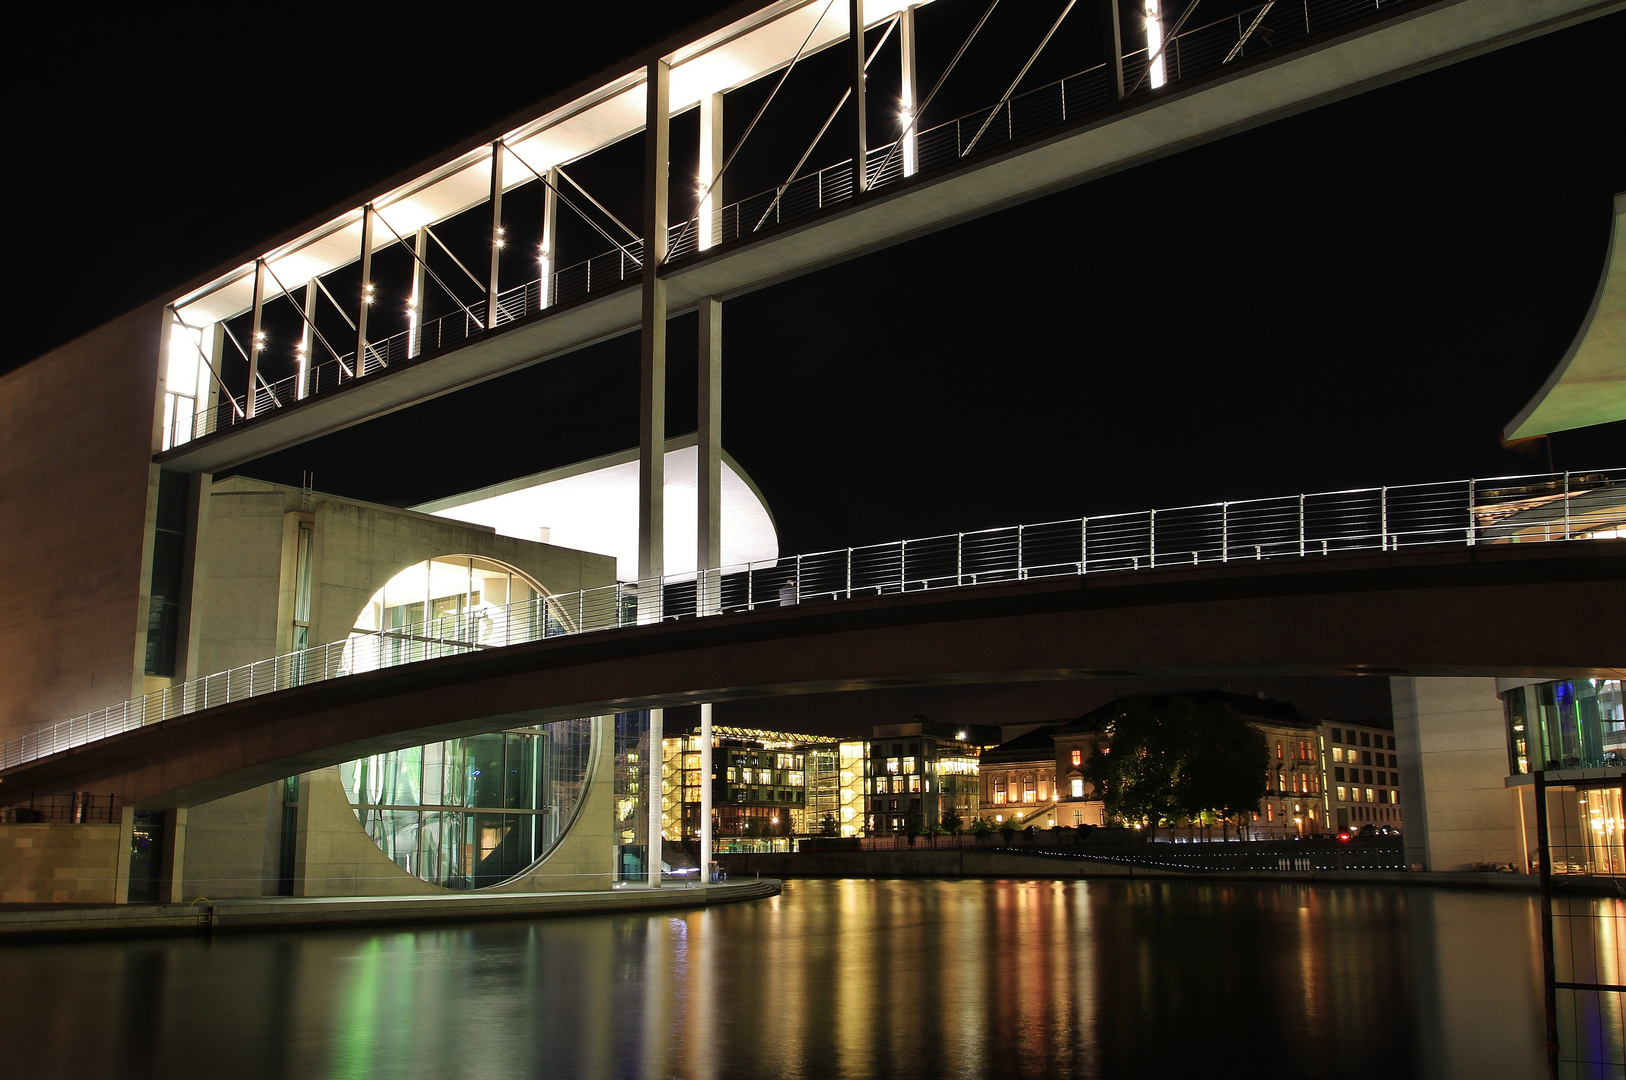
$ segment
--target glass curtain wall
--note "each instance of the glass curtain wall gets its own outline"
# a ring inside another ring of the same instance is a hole
[[[349,762],[340,768],[342,780],[363,828],[385,854],[408,873],[445,888],[466,889],[494,886],[523,872],[548,853],[562,839],[585,792],[592,755],[592,721],[584,718],[410,747]]]
[[[650,745],[649,714],[646,710],[615,715],[615,771],[614,814],[615,884],[647,880],[648,824],[648,800],[652,791],[657,791],[659,781],[651,782],[650,766],[660,767],[652,755]]]
[[[1524,685],[1502,695],[1508,728],[1510,771],[1514,775],[1546,770],[1626,766],[1626,701],[1620,680],[1576,679]]]
[[[545,595],[542,589],[519,572],[496,561],[464,556],[445,556],[412,565],[394,576],[372,597],[356,619],[350,638],[348,670],[359,671],[521,641],[530,641],[545,636],[540,621],[546,617],[545,605],[533,602]]]

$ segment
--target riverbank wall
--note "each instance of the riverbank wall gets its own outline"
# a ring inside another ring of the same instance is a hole
[[[858,850],[718,855],[717,862],[733,878],[757,875],[779,879],[812,878],[983,878],[1082,879],[1245,880],[1279,882],[1468,887],[1533,892],[1539,888],[1538,876],[1503,873],[1394,871],[1390,870],[1297,870],[1165,869],[1126,861],[1020,853],[1019,849],[925,848],[909,850],[873,851]]]
[[[416,924],[615,913],[692,908],[772,897],[781,891],[780,880],[754,877],[716,884],[675,883],[658,890],[636,885],[608,891],[500,894],[482,893],[423,896],[356,897],[271,897],[172,904],[36,905],[0,907],[0,944],[82,937],[107,937]]]

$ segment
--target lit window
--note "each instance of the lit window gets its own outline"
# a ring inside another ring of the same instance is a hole
[[[1334,746],[1332,753],[1332,757],[1334,762],[1342,763],[1344,760],[1344,751],[1342,747]]]
[[[1346,790],[1344,786],[1336,786],[1336,797],[1339,802],[1347,801],[1346,796]]]
[[[895,774],[899,772],[899,761],[896,757],[887,759],[886,772]]]
[[[1083,779],[1074,777],[1071,781],[1071,797],[1076,798],[1081,798],[1084,796],[1083,785]]]
[[[905,774],[912,774],[916,772],[916,759],[913,757],[904,757],[902,760],[902,772]]]
[[[1080,766],[1082,763],[1082,751],[1078,749],[1073,749],[1070,758],[1072,766]]]
[[[921,777],[917,775],[912,775],[908,777],[908,790],[913,793],[917,793],[921,791]]]
[[[1276,756],[1279,760],[1283,758],[1283,745],[1279,740],[1276,744]]]
[[[1037,794],[1035,778],[1030,774],[1024,777],[1023,786],[1023,803],[1035,803]]]
[[[1366,788],[1365,793],[1366,801],[1369,803],[1375,802],[1374,791],[1372,788]]]
[[[1267,821],[1274,821],[1274,808],[1273,804],[1266,803],[1266,813]]]

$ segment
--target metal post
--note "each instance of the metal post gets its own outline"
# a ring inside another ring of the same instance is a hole
[[[713,742],[712,730],[713,716],[711,703],[703,703],[700,708],[700,802],[699,823],[700,871],[704,881],[709,884],[712,852]]]
[[[373,206],[369,203],[363,207],[360,267],[360,284],[361,292],[356,323],[357,341],[353,371],[358,377],[366,373],[366,359],[368,313],[374,298],[374,288],[371,282],[371,258],[373,246]]]
[[[490,178],[490,200],[492,216],[490,260],[486,294],[487,298],[485,322],[487,332],[494,330],[498,323],[498,298],[500,286],[499,269],[501,252],[506,242],[502,219],[503,170],[504,148],[500,139],[493,142],[492,147]]]
[[[661,617],[660,579],[664,576],[664,470],[666,390],[666,288],[658,270],[666,252],[668,215],[669,117],[669,63],[659,58],[648,65],[646,81],[646,123],[644,195],[644,229],[639,417],[640,447],[639,496],[639,581],[654,583],[656,595],[639,600],[639,623],[659,622]]]
[[[263,258],[255,260],[252,305],[251,327],[248,362],[246,417],[253,418],[257,412],[257,400],[258,364],[263,345],[262,320],[266,271]]]
[[[1302,558],[1306,553],[1305,544],[1305,497],[1302,493],[1298,498],[1299,540],[1299,554]]]
[[[721,522],[721,342],[722,328],[721,302],[712,297],[703,297],[698,304],[699,331],[697,405],[697,614],[703,616],[720,612]]]
[[[664,757],[662,744],[664,739],[664,709],[651,709],[649,713],[648,736],[648,760],[646,764],[646,782],[648,809],[646,855],[647,859],[647,881],[650,888],[661,888],[662,835],[662,810],[664,783]]]
[[[1222,562],[1228,562],[1228,501],[1222,503]]]
[[[1571,505],[1570,482],[1570,474],[1567,469],[1564,474],[1564,540],[1571,540]]]
[[[846,571],[846,598],[851,600],[852,594],[852,564],[853,550],[850,546],[847,550]]]
[[[1087,517],[1080,518],[1081,528],[1081,549],[1080,574],[1087,573]]]
[[[959,587],[963,586],[963,544],[964,534],[962,532],[957,534],[956,561],[956,586]]]
[[[1017,528],[1018,530],[1017,543],[1017,575],[1019,581],[1025,579],[1024,552],[1024,526],[1019,524]]]
[[[427,228],[421,228],[416,232],[413,282],[408,311],[409,316],[408,357],[416,357],[423,352],[424,307],[428,280],[427,273],[427,264],[429,233]]]
[[[715,211],[721,200],[720,174],[724,163],[723,112],[723,93],[704,95],[699,103],[699,151],[697,184],[704,195],[699,204],[696,241],[698,250],[708,250],[721,240],[721,222]]]
[[[901,66],[900,125],[905,129],[902,134],[902,170],[905,177],[914,175],[917,170],[917,126],[914,122],[917,105],[918,77],[916,55],[915,7],[905,7],[899,15],[899,31]]]
[[[1112,81],[1110,87],[1113,101],[1121,101],[1125,95],[1121,22],[1121,15],[1119,9],[1119,0],[1105,0],[1103,7],[1103,17],[1106,24],[1105,31],[1106,44],[1109,58],[1110,74]]]
[[[1155,524],[1156,510],[1149,511],[1149,566],[1156,567]]]
[[[865,89],[865,54],[863,0],[848,0],[850,39],[849,52],[850,56],[852,93],[855,120],[854,137],[854,154],[852,168],[852,193],[855,198],[867,188],[867,119]]]
[[[543,213],[542,232],[539,250],[539,308],[549,307],[555,300],[552,281],[555,265],[555,247],[557,243],[557,191],[560,173],[556,167],[547,171],[543,195]]]
[[[304,311],[307,316],[303,323],[299,347],[298,370],[296,385],[296,399],[303,399],[310,394],[310,373],[312,353],[314,345],[314,320],[317,300],[319,295],[315,275],[307,282],[305,292]]]
[[[1475,481],[1470,478],[1467,482],[1467,546],[1474,546],[1476,541],[1475,504]]]
[[[1381,550],[1387,551],[1389,547],[1389,535],[1387,527],[1387,490],[1386,485],[1380,488],[1380,518],[1381,540]]]

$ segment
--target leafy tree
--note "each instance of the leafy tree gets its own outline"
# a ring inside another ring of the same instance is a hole
[[[948,833],[957,837],[961,832],[964,826],[963,820],[954,809],[951,808],[943,813],[940,826]]]
[[[1009,847],[1017,831],[1017,826],[1014,819],[1007,819],[1000,823],[998,831],[1001,833],[1004,843]]]
[[[986,819],[980,815],[972,819],[969,831],[977,838],[979,843],[985,843],[994,830]]]
[[[1154,833],[1159,823],[1199,818],[1205,811],[1226,818],[1252,810],[1263,795],[1268,756],[1265,738],[1224,702],[1199,703],[1181,696],[1154,697],[1143,695],[1123,700],[1107,723],[1108,742],[1085,766],[1086,778],[1101,792],[1107,812],[1117,819],[1146,823]]]
[[[821,821],[820,828],[820,836],[830,838],[839,837],[840,833],[838,822],[833,814],[826,814]]]

